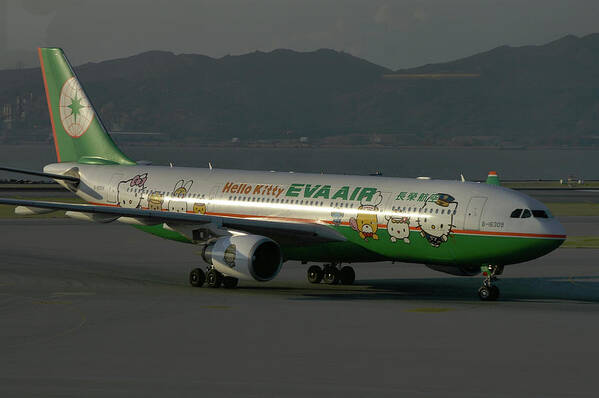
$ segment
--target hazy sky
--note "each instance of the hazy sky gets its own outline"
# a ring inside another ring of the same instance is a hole
[[[267,51],[277,48],[304,50],[331,48],[341,50],[393,69],[451,60],[503,45],[542,44],[568,34],[583,35],[599,31],[599,0],[296,0],[6,0],[0,0],[0,58],[13,67],[19,58],[27,64],[35,61],[32,50],[41,45],[61,46],[74,64],[127,56],[153,49],[169,50],[178,53],[199,53],[217,57],[260,50]]]

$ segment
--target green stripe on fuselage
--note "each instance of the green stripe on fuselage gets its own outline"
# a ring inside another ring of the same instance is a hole
[[[351,262],[363,262],[393,260],[406,262],[464,266],[477,266],[491,263],[505,265],[523,262],[539,257],[552,251],[563,243],[563,239],[528,237],[491,236],[459,234],[451,234],[447,242],[442,243],[439,247],[434,247],[416,230],[410,231],[409,244],[401,240],[392,243],[386,229],[377,230],[378,240],[371,238],[367,240],[360,238],[357,232],[346,226],[332,227],[349,239],[345,242],[335,242],[282,247],[286,260],[301,260],[319,262],[328,261]],[[162,224],[153,226],[134,226],[140,230],[170,240],[186,243],[194,243],[189,239],[180,233],[164,228]]]
[[[379,239],[368,238],[367,240],[361,238],[356,231],[346,226],[336,226],[335,229],[342,234],[352,243],[373,252],[379,256],[398,261],[462,266],[471,265],[498,264],[505,265],[523,262],[539,257],[552,251],[563,243],[564,239],[533,237],[492,236],[471,234],[450,234],[447,241],[435,247],[417,230],[410,231],[409,244],[400,239],[395,242],[391,242],[391,237],[386,229],[378,229],[376,233]]]

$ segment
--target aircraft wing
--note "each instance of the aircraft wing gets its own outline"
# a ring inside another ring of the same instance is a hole
[[[345,237],[334,230],[323,224],[315,223],[306,223],[261,219],[214,216],[208,215],[185,213],[179,213],[110,206],[102,206],[86,204],[78,204],[16,199],[0,198],[0,204],[22,206],[34,209],[46,209],[59,210],[119,217],[128,217],[154,221],[156,225],[163,223],[178,225],[185,224],[199,227],[203,224],[211,224],[226,229],[231,229],[266,236],[282,244],[281,240],[286,241],[312,243],[336,242],[345,241]]]

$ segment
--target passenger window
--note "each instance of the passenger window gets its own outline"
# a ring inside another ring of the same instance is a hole
[[[522,209],[516,209],[511,213],[510,217],[513,218],[520,218],[522,211]]]
[[[532,210],[532,213],[535,218],[548,218],[548,217],[547,213],[543,210]]]
[[[524,209],[522,214],[521,218],[527,218],[531,217],[531,213],[529,209]]]

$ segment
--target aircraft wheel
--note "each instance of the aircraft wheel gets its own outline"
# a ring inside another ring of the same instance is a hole
[[[333,285],[337,284],[339,281],[339,272],[337,268],[330,266],[332,267],[326,267],[323,278],[324,283],[328,284]]]
[[[228,289],[232,289],[238,286],[239,279],[232,277],[228,276],[224,276],[222,280],[223,287]]]
[[[355,272],[353,268],[349,266],[346,266],[342,267],[339,273],[339,277],[341,284],[346,285],[350,285],[354,283],[355,279]]]
[[[207,274],[206,277],[207,283],[209,287],[214,288],[219,288],[221,285],[223,280],[223,276],[221,273],[214,269],[210,269]]]
[[[190,272],[189,279],[191,285],[195,287],[202,287],[206,279],[206,276],[204,272],[199,268],[195,268]]]
[[[493,285],[491,288],[492,300],[497,300],[499,298],[500,292],[498,287]]]
[[[206,276],[203,270],[199,268],[195,268],[190,272],[189,279],[191,285],[195,287],[202,287],[206,280]]]
[[[486,287],[488,286],[483,286],[478,290],[479,298],[484,301],[493,301],[497,299],[499,294],[499,290],[496,286]]]
[[[310,283],[317,284],[321,282],[323,278],[324,274],[324,272],[322,268],[318,266],[314,265],[310,266],[307,272],[307,278]]]

